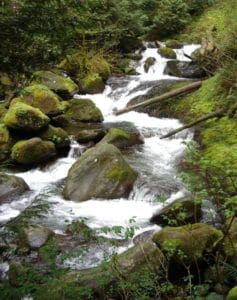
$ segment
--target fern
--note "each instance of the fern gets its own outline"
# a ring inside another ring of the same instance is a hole
[[[237,268],[234,266],[230,264],[223,262],[223,263],[225,278],[226,279],[228,283],[236,284],[237,282]]]

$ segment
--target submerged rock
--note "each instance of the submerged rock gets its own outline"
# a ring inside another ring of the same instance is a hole
[[[35,84],[42,84],[46,86],[58,94],[63,98],[70,98],[79,91],[79,89],[76,83],[74,82],[68,77],[61,75],[55,73],[51,71],[38,71],[33,73],[32,83]]]
[[[124,159],[120,151],[113,145],[102,143],[91,149],[87,150],[71,168],[69,171],[64,191],[64,195],[66,199],[77,201],[85,201],[93,198],[112,199],[124,197],[127,197],[131,191],[134,183],[137,177],[137,173],[132,169]]]
[[[192,263],[202,258],[205,253],[211,253],[214,249],[218,243],[223,237],[223,233],[219,230],[212,226],[200,223],[191,224],[179,227],[165,227],[160,231],[154,234],[153,240],[157,245],[159,247],[170,255],[178,262],[185,262]]]
[[[170,48],[165,46],[162,46],[158,49],[158,53],[163,57],[170,59],[176,59],[177,56],[174,50]]]
[[[59,114],[63,112],[65,108],[65,104],[61,100],[59,96],[57,95],[46,86],[41,84],[35,84],[24,88],[21,92],[20,97],[16,98],[12,100],[11,105],[15,103],[21,102],[32,106],[36,108],[39,108],[44,114],[49,115],[55,115]]]
[[[187,197],[177,200],[170,204],[166,206],[162,209],[155,213],[150,220],[153,223],[160,225],[168,225],[177,226],[184,225],[188,223],[196,223],[200,221],[201,215],[201,203],[197,202],[193,199],[189,197]]]
[[[38,109],[24,103],[16,103],[12,105],[11,106],[8,111],[4,118],[4,122],[7,127],[19,130],[32,131],[37,131],[48,125],[49,121],[50,121],[48,117]]]
[[[106,135],[102,140],[101,143],[105,143],[112,144],[118,148],[120,149],[124,149],[124,148],[140,144],[143,144],[144,142],[142,138],[139,134],[140,133],[133,133],[126,131],[122,129],[116,128],[111,128]]]
[[[23,179],[19,177],[11,175],[3,174],[5,173],[0,173],[0,203],[4,202],[5,201],[12,200],[12,198],[17,196],[17,197],[21,195],[28,190],[29,190],[29,187]]]
[[[14,145],[12,149],[11,158],[18,163],[24,165],[31,165],[36,164],[47,161],[48,160],[56,155],[55,144],[49,141],[44,141],[39,138],[36,137],[28,140],[23,140],[18,142]]]
[[[206,74],[205,71],[196,64],[192,62],[183,61],[185,62],[183,62],[175,60],[173,61],[168,61],[164,71],[164,75],[165,74],[172,76],[186,78],[201,78],[205,77]]]
[[[144,69],[147,74],[151,66],[153,66],[155,64],[156,60],[154,57],[148,57],[145,62],[144,65]]]

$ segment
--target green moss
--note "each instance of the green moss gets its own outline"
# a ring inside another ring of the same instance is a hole
[[[79,89],[76,83],[74,82],[69,78],[62,75],[57,74],[50,71],[38,71],[34,73],[33,72],[32,84],[42,84],[46,86],[50,89],[61,95],[66,97],[70,97],[74,95]]]
[[[50,141],[54,143],[57,148],[61,148],[69,146],[70,143],[69,138],[69,137],[66,131],[61,128],[52,126],[53,125],[49,125],[45,130],[39,133],[39,135],[41,139]]]
[[[90,99],[74,99],[70,101],[69,102],[69,107],[64,115],[67,119],[79,122],[101,122],[103,119],[102,113]]]
[[[170,59],[176,59],[176,54],[174,50],[165,46],[161,46],[158,50],[158,53],[163,57]]]
[[[24,103],[16,103],[12,105],[11,106],[8,111],[4,118],[4,122],[7,127],[20,130],[35,131],[39,130],[47,125],[48,125],[49,121],[50,121],[48,117],[38,109]]]
[[[5,116],[6,112],[7,114],[7,109],[5,108],[3,104],[0,104],[0,122],[3,122],[3,120]]]
[[[15,144],[12,149],[11,158],[17,162],[17,163],[25,165],[30,165],[35,164],[46,161],[56,155],[55,147],[53,143],[48,141],[43,141],[39,138],[31,138],[33,139],[20,141]]]
[[[166,227],[161,230],[154,235],[153,240],[163,250],[171,257],[175,257],[179,261],[187,261],[190,263],[198,259],[202,258],[203,252],[211,252],[223,236],[223,233],[219,230],[212,226],[200,223],[196,223],[179,227]]]
[[[0,123],[0,161],[5,159],[9,153],[13,142],[12,136],[11,138],[10,133],[9,131],[5,125]]]
[[[228,294],[226,299],[229,300],[236,300],[237,298],[237,286],[236,286],[230,290]]]
[[[118,179],[119,181],[126,180],[131,175],[133,174],[133,170],[130,168],[124,168],[124,166],[122,167],[118,164],[117,164],[112,167],[114,168],[110,168],[109,172],[106,175],[106,177],[113,180],[113,179],[117,181]]]
[[[93,73],[88,75],[81,80],[81,83],[83,90],[85,93],[94,94],[103,92],[105,85],[102,78],[98,73]]]
[[[182,33],[177,36],[177,39],[181,40],[185,40],[187,42],[191,42],[200,43],[203,36],[205,36],[206,32],[212,30],[215,26],[216,30],[216,35],[218,35],[220,40],[223,38],[227,30],[225,21],[227,15],[228,17],[228,12],[234,1],[230,0],[225,1],[221,0],[216,0],[216,4],[206,9],[203,14],[199,15],[188,25]]]
[[[53,92],[46,86],[41,84],[37,84],[26,87],[22,90],[20,94],[21,97],[16,98],[12,100],[12,104],[10,105],[20,102],[27,104],[40,109],[42,112],[48,115],[55,115],[60,114],[64,110],[64,106],[61,101],[61,98]]]
[[[109,139],[113,140],[119,138],[123,138],[128,139],[129,137],[129,133],[121,129],[117,128],[112,128],[109,130],[108,137]]]
[[[168,40],[167,39],[165,43],[166,47],[174,49],[178,49],[183,47],[183,44],[177,40],[171,39]]]
[[[49,263],[50,265],[54,265],[58,254],[59,254],[59,248],[57,242],[55,238],[52,238],[48,240],[46,244],[39,249],[39,257],[45,262]]]

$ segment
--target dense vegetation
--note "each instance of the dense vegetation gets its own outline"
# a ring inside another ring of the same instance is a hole
[[[193,0],[189,1],[177,0],[146,0],[132,1],[124,0],[120,1],[112,0],[108,1],[96,0],[89,0],[85,1],[75,0],[64,1],[64,0],[37,1],[23,0],[3,0],[0,5],[0,38],[2,42],[0,52],[0,71],[27,71],[46,64],[52,64],[60,58],[62,58],[71,51],[76,50],[81,45],[83,40],[90,41],[90,47],[98,48],[113,49],[119,45],[122,39],[128,35],[136,37],[146,34],[151,34],[156,38],[160,36],[165,36],[183,27],[190,20],[191,16],[199,13],[208,5],[212,3],[208,0],[200,1]]]

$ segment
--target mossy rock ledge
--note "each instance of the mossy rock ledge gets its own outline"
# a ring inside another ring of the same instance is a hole
[[[48,125],[50,121],[50,119],[43,113],[38,109],[24,103],[16,103],[12,105],[11,106],[8,111],[4,118],[4,122],[7,127],[18,130],[33,131],[37,131]]]
[[[42,84],[46,86],[50,89],[52,90],[63,98],[67,99],[70,98],[79,91],[79,88],[77,84],[72,80],[68,77],[61,75],[55,73],[51,71],[45,71],[41,70],[43,71],[38,71],[33,73],[32,82],[32,84]]]
[[[56,155],[55,144],[49,141],[44,141],[41,139],[36,137],[28,140],[23,140],[18,142],[14,145],[12,149],[11,158],[18,163],[24,165],[34,165],[48,160]]]
[[[144,142],[142,138],[139,134],[140,133],[131,133],[119,128],[110,128],[108,132],[105,137],[101,140],[101,143],[106,143],[111,144],[115,146],[120,149],[123,149],[132,146],[140,144],[143,144]]]
[[[165,46],[161,46],[158,50],[158,53],[163,57],[169,59],[176,59],[176,57],[177,57],[175,52],[174,50],[170,48]]]
[[[29,190],[29,187],[23,179],[19,177],[11,175],[3,174],[5,173],[0,173],[0,203],[10,200],[12,200],[13,197],[18,197],[28,190]]]
[[[80,83],[82,87],[82,91],[86,94],[94,94],[101,93],[103,92],[105,88],[105,84],[101,76],[97,73],[91,73],[93,74],[88,74],[87,76],[80,80]]]
[[[132,169],[124,159],[120,151],[115,146],[106,143],[102,143],[86,151],[72,167],[69,171],[64,190],[64,197],[69,200],[73,200],[78,202],[88,200],[93,198],[106,199],[127,198],[137,177],[137,173]]]
[[[160,231],[154,234],[153,241],[165,252],[171,255],[174,260],[178,262],[185,262],[192,263],[202,258],[204,253],[211,253],[217,245],[219,241],[223,238],[223,233],[219,230],[212,226],[206,224],[200,223],[196,223],[194,224],[189,224],[184,226],[176,227],[165,227]]]
[[[63,112],[65,108],[65,104],[59,96],[52,91],[46,86],[42,84],[35,84],[27,87],[21,90],[20,95],[20,96],[16,98],[11,101],[11,105],[20,102],[30,105],[41,110],[44,114],[49,115],[55,115],[63,113]]]

